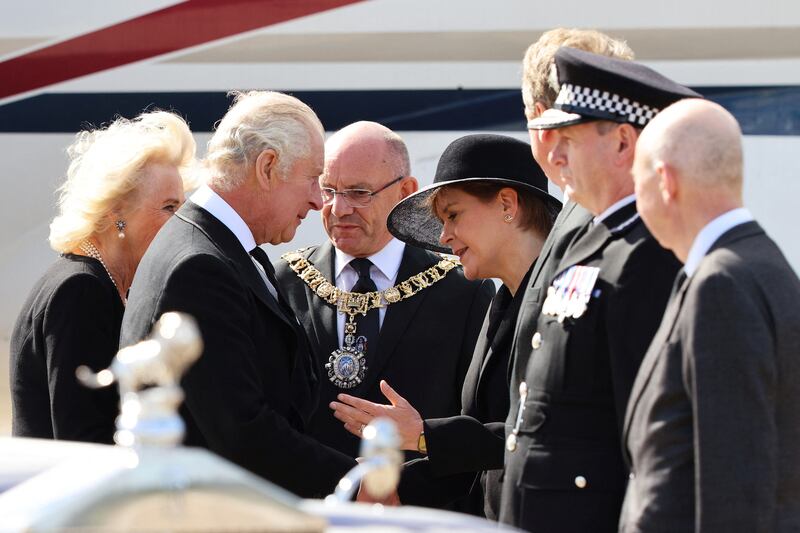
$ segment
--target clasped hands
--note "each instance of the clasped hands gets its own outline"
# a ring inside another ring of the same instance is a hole
[[[378,404],[346,394],[339,394],[336,401],[329,403],[335,417],[344,423],[344,427],[351,433],[360,437],[364,427],[377,417],[389,418],[395,423],[401,442],[401,449],[416,451],[420,435],[423,430],[423,421],[418,411],[404,398],[393,389],[385,380],[380,380],[381,393],[390,401],[389,405]],[[385,505],[398,505],[400,502],[396,492],[385,499],[376,499],[367,494],[362,485],[356,501],[362,502],[381,503]]]

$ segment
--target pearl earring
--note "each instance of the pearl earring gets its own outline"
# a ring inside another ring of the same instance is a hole
[[[514,216],[510,214],[506,214],[504,217],[504,221],[508,223],[509,223],[514,220]]]
[[[126,226],[126,222],[120,219],[115,222],[115,225],[118,230],[118,238],[120,239],[124,239],[125,235],[124,231]]]

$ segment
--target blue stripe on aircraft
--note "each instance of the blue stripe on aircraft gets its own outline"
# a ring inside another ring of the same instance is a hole
[[[515,89],[485,89],[421,90],[296,91],[290,92],[310,105],[318,114],[327,130],[332,131],[358,120],[371,120],[379,122],[397,131],[465,131],[484,130],[508,131],[525,130],[520,92]],[[154,93],[56,93],[44,94],[0,106],[0,133],[46,133],[73,132],[110,121],[116,116],[133,117],[145,109],[159,108],[176,111],[188,120],[194,132],[212,132],[214,123],[223,116],[232,101],[222,92],[160,92]],[[720,103],[737,117],[746,135],[800,135],[800,86],[775,87],[734,87],[694,88],[709,98]]]

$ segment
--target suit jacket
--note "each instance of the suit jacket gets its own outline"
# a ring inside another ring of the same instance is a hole
[[[166,311],[184,311],[197,319],[204,341],[204,353],[188,371],[182,382],[186,398],[182,411],[187,427],[185,443],[191,446],[202,446],[301,496],[316,497],[332,492],[337,482],[355,463],[352,459],[318,442],[307,434],[307,425],[317,401],[318,385],[312,366],[304,333],[288,308],[284,309],[269,292],[257,268],[232,232],[209,212],[191,202],[186,202],[159,232],[144,256],[135,275],[123,321],[120,345],[131,345],[147,336],[155,320]]]
[[[600,268],[585,312],[578,318],[567,317],[562,321],[551,315],[540,314],[536,328],[540,340],[528,363],[525,376],[528,391],[516,448],[507,452],[500,519],[536,532],[603,532],[616,530],[627,476],[621,453],[621,433],[626,404],[639,364],[660,322],[679,264],[674,255],[658,245],[638,216],[635,204],[631,203],[597,224],[591,222],[579,231],[556,270],[560,273],[575,265]]]
[[[335,306],[322,301],[291,269],[284,260],[276,263],[276,274],[291,306],[297,314],[309,337],[320,382],[320,408],[312,417],[309,424],[309,433],[332,447],[353,457],[358,456],[359,440],[348,432],[327,407],[341,391],[379,403],[388,402],[379,389],[380,380],[385,379],[419,411],[424,419],[458,414],[460,406],[459,394],[481,324],[494,291],[491,281],[477,282],[466,281],[460,269],[450,271],[441,281],[405,300],[388,306],[380,332],[375,360],[368,360],[365,378],[361,384],[347,391],[338,388],[329,381],[324,366],[333,351],[339,347]],[[437,263],[441,259],[433,253],[406,245],[397,278],[399,282]],[[302,253],[327,279],[333,282],[335,253],[331,242],[308,249]]]
[[[621,532],[662,531],[788,532],[800,530],[800,414],[797,409],[800,388],[800,282],[777,247],[755,221],[736,226],[723,234],[670,302],[661,325],[645,357],[632,392],[625,421],[625,443],[633,473],[628,486],[620,527]]]
[[[534,266],[526,287],[516,323],[513,342],[511,349],[512,356],[510,385],[509,389],[510,399],[506,423],[506,432],[509,433],[515,424],[519,402],[519,385],[524,378],[527,364],[532,352],[531,341],[548,287],[556,273],[556,269],[577,232],[592,220],[592,214],[573,201],[568,201],[561,210]]]
[[[113,443],[115,420],[119,412],[119,397],[115,387],[93,390],[79,384],[75,373],[78,366],[86,365],[96,372],[108,367],[116,353],[124,308],[119,293],[99,261],[85,256],[66,254],[58,259],[33,288],[17,319],[10,341],[10,384],[13,411],[12,428],[14,436]]]
[[[493,301],[484,321],[462,389],[462,415],[423,421],[428,453],[427,457],[409,462],[404,469],[398,491],[402,502],[408,504],[440,507],[467,495],[466,506],[459,509],[494,520],[498,518],[504,450],[505,420],[509,407],[508,387],[510,355],[514,329],[522,297],[522,290],[513,296],[505,286],[501,286]],[[531,273],[530,269],[519,286],[524,287]]]

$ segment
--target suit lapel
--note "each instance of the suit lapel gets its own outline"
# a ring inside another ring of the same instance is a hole
[[[271,311],[289,326],[293,327],[289,320],[281,310],[278,303],[267,288],[252,259],[236,237],[223,223],[204,209],[188,200],[181,208],[176,216],[195,226],[207,236],[222,253],[226,257],[234,264],[253,292],[263,304],[267,306]]]
[[[580,229],[576,235],[574,240],[569,246],[554,275],[556,276],[571,266],[579,264],[594,255],[606,245],[608,241],[615,237],[621,232],[631,227],[638,218],[635,202],[623,207],[604,220],[595,224],[590,220],[585,227]],[[548,284],[553,280],[547,280]]]
[[[486,365],[485,364],[491,353],[491,347],[487,341],[491,319],[491,310],[486,316],[482,325],[469,367],[465,375],[462,387],[462,414],[469,414],[475,416],[477,413],[477,393],[481,376]]]
[[[626,460],[630,463],[630,458],[628,454],[627,443],[633,417],[639,402],[651,378],[657,362],[662,352],[662,347],[669,339],[677,323],[686,293],[693,279],[689,278],[682,285],[675,296],[671,298],[666,308],[662,322],[641,364],[634,383],[626,410],[623,432],[623,446]],[[718,248],[727,246],[736,241],[741,239],[763,234],[763,230],[756,221],[752,221],[734,227],[729,230],[719,237],[708,251],[707,256]]]
[[[691,279],[686,279],[678,289],[676,293],[668,302],[662,322],[653,339],[638,370],[627,404],[623,429],[623,438],[622,442],[626,457],[628,456],[627,447],[627,439],[634,411],[651,377],[657,361],[662,353],[662,347],[668,340],[677,322],[687,289],[691,283]]]
[[[429,292],[437,289],[433,287],[422,290],[409,298],[397,303],[390,305],[387,309],[380,332],[378,347],[373,361],[367,361],[368,368],[366,378],[360,387],[364,390],[368,390],[377,380],[378,376],[388,361],[393,355],[399,340],[412,322],[415,314]],[[425,251],[406,244],[399,269],[396,282],[401,282],[436,263]]]
[[[304,283],[305,293],[307,298],[314,330],[318,334],[317,342],[321,349],[321,356],[325,363],[332,351],[339,348],[337,312],[335,306],[325,302],[318,296]],[[321,273],[325,278],[335,285],[335,256],[333,247],[330,242],[326,242],[309,255],[308,259]]]
[[[545,242],[539,256],[534,265],[533,271],[530,277],[530,286],[535,284],[544,265],[548,260],[558,235],[558,229],[571,214],[575,209],[577,204],[570,201],[564,207],[559,214],[554,224],[552,229]]]

